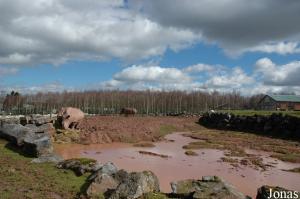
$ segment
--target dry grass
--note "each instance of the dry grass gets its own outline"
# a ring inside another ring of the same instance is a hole
[[[184,152],[186,153],[185,154],[189,156],[198,156],[198,153],[194,152],[196,151],[189,150]]]
[[[182,147],[185,149],[204,149],[202,148],[225,150],[225,156],[243,157],[247,157],[248,154],[245,151],[245,149],[249,149],[266,151],[271,153],[273,157],[284,161],[296,163],[300,163],[300,143],[296,141],[285,140],[281,139],[277,139],[269,137],[257,135],[249,133],[230,131],[216,130],[212,130],[202,127],[202,129],[196,133],[184,134],[187,136],[197,140],[197,141],[189,143],[189,144]],[[258,166],[263,168],[262,163],[255,157],[250,157],[253,158],[249,161]]]
[[[137,147],[145,147],[146,148],[155,147],[155,145],[153,143],[149,142],[145,142],[141,143],[137,143],[132,146]]]

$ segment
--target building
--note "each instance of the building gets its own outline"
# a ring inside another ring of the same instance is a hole
[[[259,108],[263,110],[295,110],[300,111],[300,96],[296,95],[265,95],[260,101],[258,105]]]

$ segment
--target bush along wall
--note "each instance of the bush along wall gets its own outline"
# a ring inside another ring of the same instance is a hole
[[[274,114],[267,116],[260,115],[248,116],[237,115],[226,113],[206,113],[199,119],[199,123],[206,127],[219,129],[226,130],[240,131],[245,132],[249,132],[257,134],[267,135],[280,138],[293,139],[300,140],[300,118],[292,116],[279,114]]]

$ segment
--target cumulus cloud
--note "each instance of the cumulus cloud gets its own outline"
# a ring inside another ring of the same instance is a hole
[[[52,83],[48,83],[39,85],[27,85],[29,86],[23,85],[1,85],[0,83],[0,89],[1,93],[8,93],[12,91],[17,91],[24,94],[32,94],[40,92],[62,92],[65,90],[72,91],[76,90],[75,89],[71,87],[67,87],[64,85],[58,82],[50,82]]]
[[[297,42],[281,42],[277,43],[273,43],[263,44],[246,50],[246,51],[257,52],[274,53],[280,54],[282,55],[291,54],[300,53],[300,47],[299,47]]]
[[[154,66],[144,66],[146,65],[133,66],[126,68],[115,74],[111,80],[101,83],[101,88],[106,89],[134,89],[143,90],[147,89],[162,90],[184,90],[191,91],[195,90],[210,91],[217,90],[222,92],[225,91],[231,91],[235,89],[239,89],[254,82],[253,78],[245,73],[240,67],[231,68],[219,65],[211,65],[199,63],[179,69],[170,67]]]
[[[212,75],[212,77],[208,80],[205,82],[205,86],[209,88],[226,88],[230,90],[235,89],[239,89],[243,87],[244,85],[248,85],[254,82],[254,79],[250,76],[247,75],[241,68],[237,67],[235,68],[234,68],[228,73],[226,73],[222,75]]]
[[[185,74],[180,70],[176,68],[163,68],[159,66],[151,66],[147,67],[143,66],[134,66],[136,65],[129,67],[114,75],[114,79],[121,81],[136,82],[152,82],[167,83],[186,82],[190,82],[191,80],[189,76]]]
[[[277,52],[281,53],[288,50],[282,48],[282,41],[296,42],[300,42],[300,26],[298,25],[300,16],[300,2],[296,0],[288,0],[284,1],[280,0],[254,0],[250,1],[246,0],[221,0],[217,1],[203,0],[186,0],[183,4],[181,0],[143,0],[140,4],[140,10],[148,17],[152,20],[157,22],[165,26],[174,27],[192,30],[196,33],[201,33],[206,41],[215,43],[223,47],[228,54],[239,54],[248,50],[255,50],[266,52]],[[263,46],[271,42],[280,47],[275,50],[270,50],[269,46]],[[135,2],[137,0],[128,0]],[[286,47],[291,49],[292,46]]]
[[[256,72],[258,76],[260,76],[261,80],[263,81],[265,85],[282,86],[300,86],[300,61],[293,61],[287,64],[281,65],[277,65],[274,63],[268,58],[262,58],[256,62]]]
[[[28,6],[28,2],[20,0],[12,0],[8,1],[0,0],[0,64],[23,65],[30,65],[42,63],[60,64],[69,60],[103,60],[115,58],[127,61],[134,60],[138,60],[163,54],[167,48],[174,50],[178,50],[187,46],[195,42],[200,37],[189,30],[185,30],[172,27],[165,27],[157,23],[126,7],[126,3],[122,0],[104,1],[89,0],[85,1],[73,0],[34,0],[30,2],[30,6]]]

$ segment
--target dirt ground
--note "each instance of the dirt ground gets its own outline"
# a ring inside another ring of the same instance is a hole
[[[191,131],[196,130],[200,127],[196,122],[198,121],[198,117],[149,117],[137,116],[133,117],[117,116],[91,116],[85,118],[78,126],[80,142],[86,144],[102,143],[121,142],[127,142],[131,143],[143,141],[157,141],[162,139],[167,134],[174,132]]]

